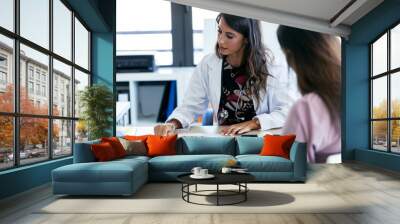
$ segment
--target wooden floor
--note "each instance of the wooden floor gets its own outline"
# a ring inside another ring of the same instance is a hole
[[[54,200],[49,184],[7,199],[0,202],[0,223],[27,223],[31,224],[70,223],[85,223],[126,224],[130,223],[145,224],[167,223],[174,224],[186,223],[193,224],[214,224],[225,223],[234,224],[243,223],[247,224],[260,223],[302,223],[306,224],[319,223],[363,223],[396,224],[400,223],[400,174],[386,171],[357,163],[314,165],[310,167],[308,183],[316,183],[335,193],[346,201],[361,201],[369,205],[362,209],[361,213],[351,214],[240,214],[120,214],[39,214],[33,213],[37,208]]]

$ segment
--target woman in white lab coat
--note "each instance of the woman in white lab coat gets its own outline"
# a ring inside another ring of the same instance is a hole
[[[290,90],[284,87],[277,77],[270,73],[268,65],[271,60],[262,42],[260,24],[257,20],[220,13],[217,18],[218,26],[218,39],[216,45],[216,53],[206,55],[197,66],[192,76],[182,104],[175,109],[165,124],[154,126],[155,134],[162,135],[174,133],[175,129],[189,127],[196,115],[201,115],[207,110],[209,103],[213,110],[213,124],[226,126],[222,129],[223,134],[231,135],[244,133],[253,130],[260,129],[264,130],[282,127],[285,121],[289,110],[294,101],[290,94]]]

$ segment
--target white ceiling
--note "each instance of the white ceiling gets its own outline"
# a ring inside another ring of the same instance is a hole
[[[319,19],[329,20],[338,12],[350,2],[350,0],[254,0],[250,1],[236,0],[226,0],[228,1],[242,4],[244,1],[248,5],[264,8],[272,9],[280,11],[298,15],[311,17]]]
[[[248,17],[259,19],[268,22],[296,27],[310,30],[338,35],[345,37],[349,35],[351,31],[350,26],[382,2],[384,0],[169,0],[176,3],[222,12]],[[339,12],[349,4],[348,8],[340,13]]]

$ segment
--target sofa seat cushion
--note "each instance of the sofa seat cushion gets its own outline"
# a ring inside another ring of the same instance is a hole
[[[129,162],[137,160],[140,161],[147,162],[150,158],[151,157],[144,156],[132,155],[128,155],[130,156],[126,156],[126,157],[115,160],[112,162],[120,161],[124,161]]]
[[[214,154],[205,154],[203,155],[183,155],[165,156],[161,156],[155,157],[149,160],[149,170],[153,172],[157,171],[170,172],[191,172],[192,167],[200,167],[205,168],[210,170],[208,171],[214,172],[218,171],[226,164],[229,159],[235,159],[232,155]]]
[[[293,170],[293,165],[292,161],[289,160],[282,157],[272,156],[263,156],[251,154],[247,155],[240,155],[236,156],[237,161],[238,160],[240,167],[245,168],[247,168],[249,172],[292,172]]]
[[[147,167],[147,162],[137,159],[130,159],[132,160],[124,159],[119,160],[104,162],[100,162],[80,163],[72,164],[57,168],[52,172],[53,176],[53,181],[62,182],[132,182],[132,177],[136,174],[143,172],[143,175],[147,176]]]

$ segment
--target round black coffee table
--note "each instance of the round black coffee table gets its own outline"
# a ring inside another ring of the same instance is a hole
[[[219,173],[213,174],[215,177],[211,179],[194,179],[190,177],[191,173],[186,174],[178,175],[177,180],[181,182],[183,187],[181,188],[182,194],[182,199],[187,202],[190,203],[202,205],[217,205],[217,206],[238,204],[247,200],[247,193],[249,190],[246,184],[255,180],[255,178],[253,175],[246,173],[231,173],[225,174]],[[216,197],[216,204],[207,204],[197,203],[190,200],[190,196]],[[229,197],[232,196],[241,196],[239,200],[229,203],[220,203],[221,197]],[[216,185],[216,190],[198,190],[196,185]],[[238,190],[226,190],[220,189],[220,185],[234,185],[238,186]],[[190,191],[190,186],[194,186],[192,185],[196,186],[194,191]],[[215,192],[215,194],[206,194],[204,193]]]

